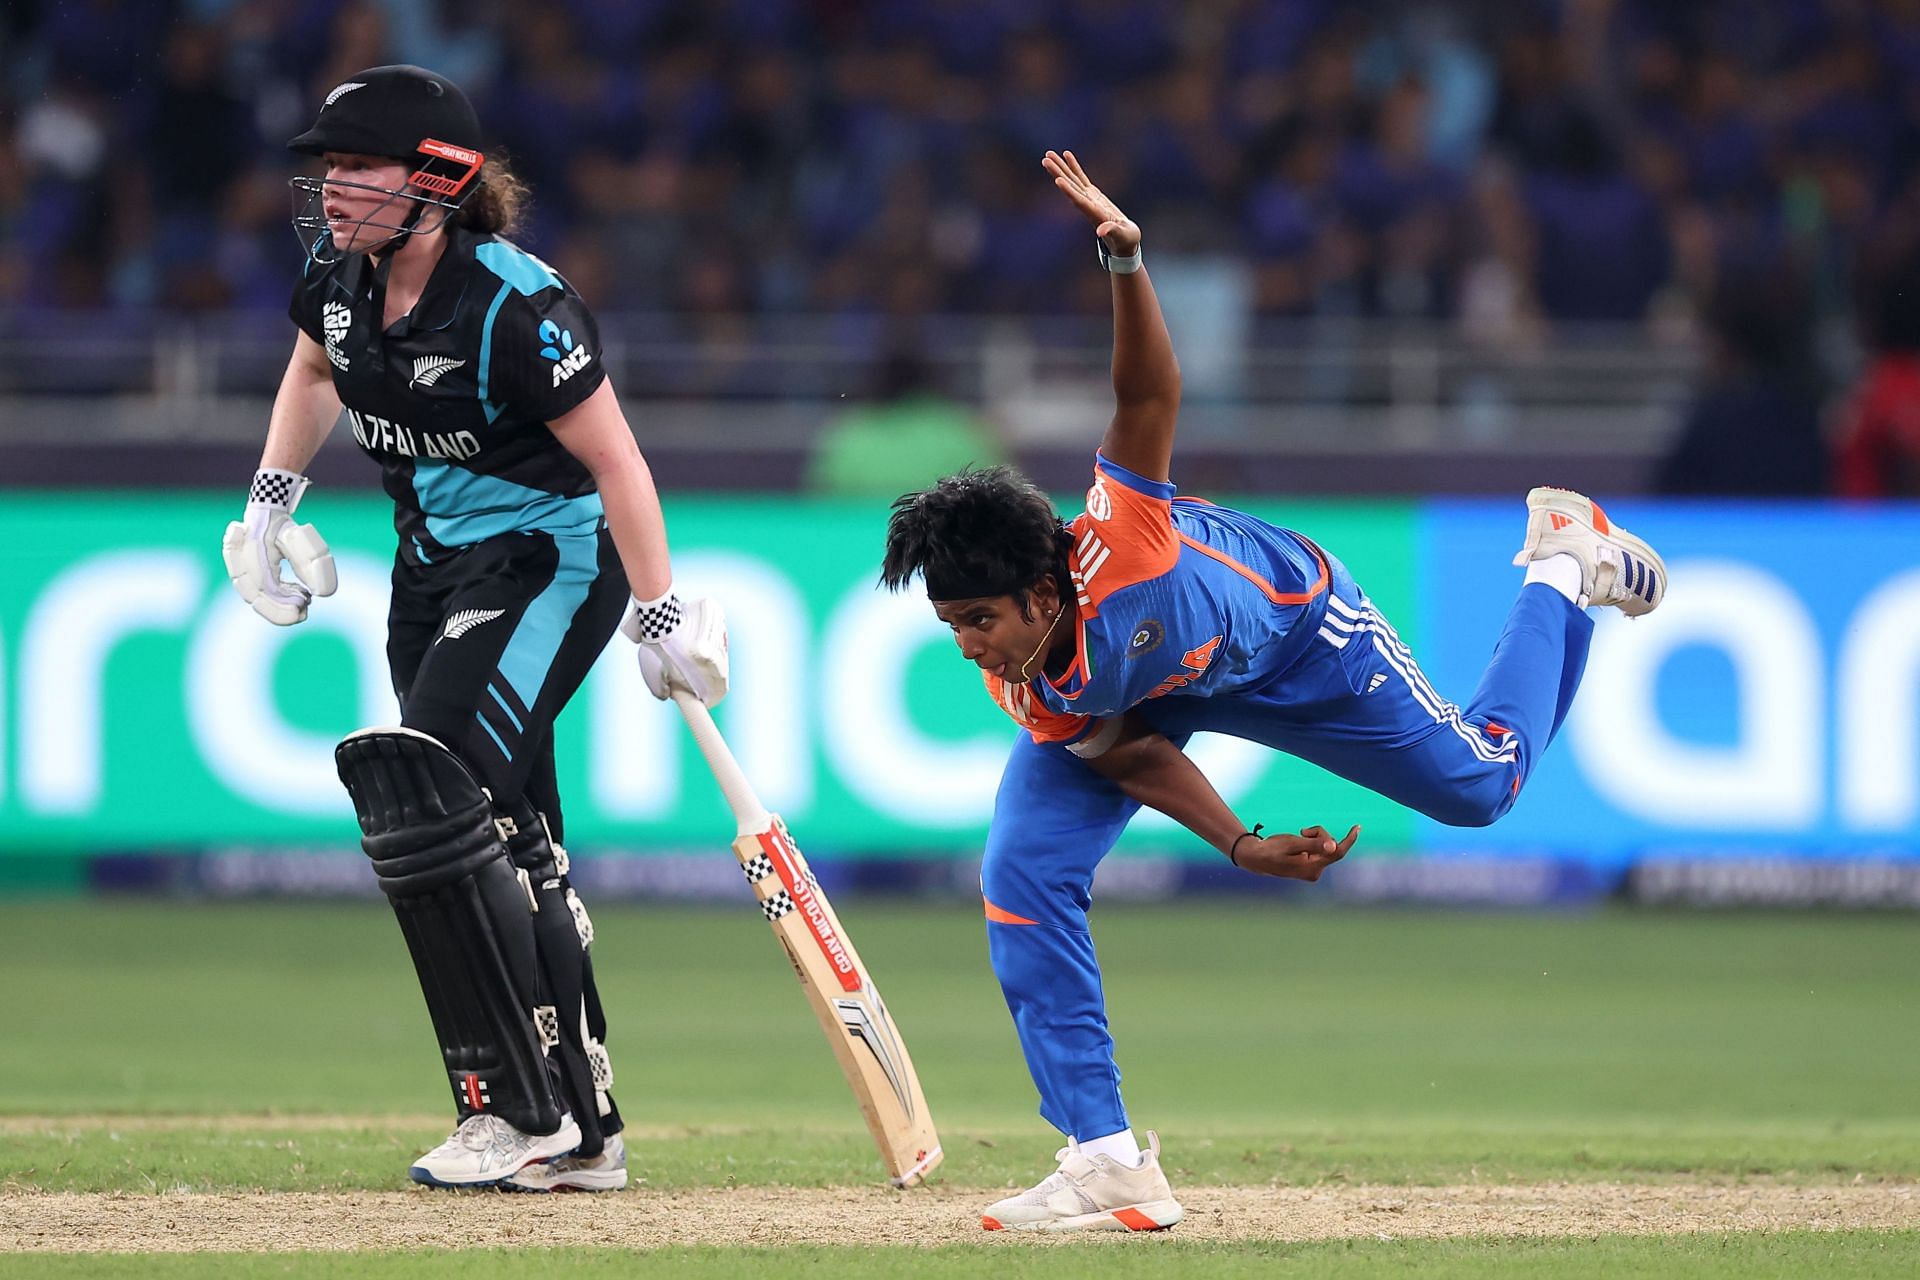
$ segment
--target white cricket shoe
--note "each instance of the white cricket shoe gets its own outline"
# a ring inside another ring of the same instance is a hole
[[[495,1185],[529,1164],[566,1155],[579,1145],[582,1134],[570,1114],[563,1115],[559,1128],[551,1135],[527,1135],[494,1114],[478,1113],[461,1122],[446,1141],[419,1158],[408,1170],[413,1181],[435,1187],[474,1187]]]
[[[1519,567],[1558,554],[1570,554],[1582,565],[1582,589],[1591,605],[1616,607],[1632,618],[1652,612],[1661,603],[1668,583],[1665,562],[1645,541],[1611,524],[1599,506],[1577,491],[1539,486],[1527,494],[1528,518],[1525,543],[1512,562]]]
[[[1086,1156],[1075,1139],[1057,1153],[1059,1169],[1030,1190],[989,1205],[980,1220],[986,1230],[1076,1231],[1081,1230],[1148,1231],[1169,1228],[1182,1219],[1185,1212],[1174,1198],[1159,1162],[1159,1140],[1151,1130],[1142,1165],[1133,1169],[1107,1156]]]
[[[616,1191],[625,1189],[628,1183],[626,1154],[621,1134],[607,1136],[603,1151],[596,1157],[565,1156],[525,1166],[502,1182],[504,1189],[527,1191]]]

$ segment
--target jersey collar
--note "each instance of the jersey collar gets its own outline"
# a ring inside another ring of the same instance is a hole
[[[448,226],[445,232],[448,246],[440,251],[440,259],[426,279],[426,288],[420,291],[420,301],[389,330],[396,337],[440,330],[452,324],[467,290],[467,283],[474,258],[474,245],[481,237],[462,226]]]
[[[453,323],[470,274],[474,246],[479,238],[478,234],[450,224],[444,232],[445,245],[414,308],[385,332],[389,338],[403,338],[417,333],[444,330]],[[383,296],[391,259],[382,263],[372,278],[376,286],[371,292]],[[363,254],[360,259],[362,271],[367,269],[367,260]]]
[[[1090,663],[1088,655],[1085,612],[1081,610],[1076,617],[1075,654],[1067,669],[1057,678],[1048,675],[1043,671],[1039,677],[1048,691],[1063,699],[1073,699],[1083,692],[1090,677]]]

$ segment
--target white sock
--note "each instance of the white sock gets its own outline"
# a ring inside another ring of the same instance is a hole
[[[1552,587],[1577,606],[1586,606],[1582,596],[1583,575],[1580,560],[1568,553],[1559,553],[1529,563],[1524,580],[1526,584],[1543,583]]]
[[[1144,1156],[1139,1147],[1133,1131],[1129,1128],[1117,1133],[1081,1142],[1079,1146],[1082,1153],[1090,1157],[1104,1155],[1127,1167],[1138,1168],[1144,1163]]]

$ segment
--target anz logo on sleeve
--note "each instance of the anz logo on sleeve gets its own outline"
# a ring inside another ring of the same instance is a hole
[[[552,387],[556,388],[586,367],[592,361],[592,356],[583,343],[576,345],[570,330],[563,329],[551,319],[542,319],[537,332],[542,343],[540,354],[554,363],[552,371]]]

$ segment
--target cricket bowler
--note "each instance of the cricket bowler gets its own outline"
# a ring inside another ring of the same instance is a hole
[[[1540,487],[1528,494],[1521,588],[1478,687],[1463,706],[1444,699],[1339,560],[1303,535],[1177,492],[1169,470],[1182,381],[1141,251],[1141,231],[1094,185],[1070,151],[1043,159],[1058,189],[1095,225],[1099,261],[1112,276],[1114,415],[1098,451],[1084,513],[1064,524],[1041,490],[1007,467],[957,474],[894,503],[881,579],[896,591],[918,576],[963,656],[980,668],[989,694],[1021,726],[999,788],[981,870],[989,949],[1047,1120],[1068,1137],[1056,1170],[1031,1189],[986,1207],[986,1229],[1158,1231],[1182,1219],[1151,1132],[1141,1150],[1123,1102],[1087,914],[1094,871],[1141,804],[1170,815],[1248,872],[1313,881],[1353,846],[1359,829],[1267,835],[1235,815],[1182,749],[1194,731],[1225,733],[1288,752],[1451,826],[1490,825],[1509,810],[1566,716],[1583,670],[1593,626],[1585,610],[1606,605],[1638,617],[1660,605],[1668,578],[1661,558],[1577,492]]]

